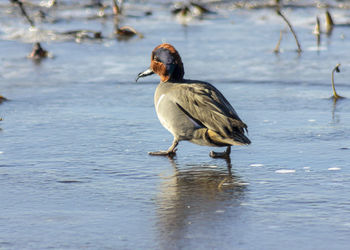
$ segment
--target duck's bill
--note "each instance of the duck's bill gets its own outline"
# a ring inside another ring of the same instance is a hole
[[[136,83],[137,82],[139,78],[148,76],[154,74],[154,72],[149,68],[143,72],[139,73],[136,79]]]

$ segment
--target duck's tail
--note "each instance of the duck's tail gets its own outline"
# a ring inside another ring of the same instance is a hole
[[[223,145],[249,145],[251,142],[248,137],[247,137],[242,133],[234,133],[231,138],[230,136],[229,138],[221,136],[220,134],[216,132],[209,129],[208,130],[207,135],[208,135],[210,140],[214,142],[214,144]]]

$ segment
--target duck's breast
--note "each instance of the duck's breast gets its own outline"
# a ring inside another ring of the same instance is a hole
[[[161,82],[158,86],[155,93],[154,99],[154,103],[156,111],[158,118],[163,126],[177,138],[181,140],[191,140],[195,129],[196,130],[202,126],[199,124],[184,113],[180,108],[176,102],[176,98],[175,93],[171,91],[173,86],[171,85],[174,83],[165,83]]]

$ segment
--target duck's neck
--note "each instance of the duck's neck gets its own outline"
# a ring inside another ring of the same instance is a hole
[[[176,67],[171,75],[170,79],[169,79],[170,81],[179,82],[183,81],[184,79],[183,80],[184,74],[184,70],[182,62],[180,62]]]

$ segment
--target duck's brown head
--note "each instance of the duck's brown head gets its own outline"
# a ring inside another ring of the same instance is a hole
[[[144,77],[155,73],[159,75],[162,82],[166,82],[170,80],[173,81],[179,81],[183,80],[184,72],[183,64],[180,55],[172,45],[167,43],[162,43],[164,44],[159,45],[152,51],[150,68],[145,71],[138,74],[137,81],[140,77]]]

